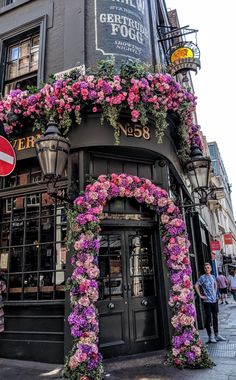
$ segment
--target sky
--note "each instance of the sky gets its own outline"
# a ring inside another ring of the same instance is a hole
[[[167,9],[176,9],[181,27],[189,25],[189,28],[198,29],[197,38],[197,44],[200,50],[201,68],[197,74],[193,72],[192,76],[193,80],[195,93],[197,97],[197,119],[203,133],[206,137],[208,142],[216,141],[228,176],[229,182],[232,186],[232,191],[231,195],[233,206],[235,220],[236,218],[236,120],[234,112],[236,116],[236,43],[235,39],[236,35],[235,27],[236,23],[235,15],[236,11],[236,0],[226,0],[223,2],[219,0],[166,0]],[[185,38],[195,43],[194,34],[190,34]]]

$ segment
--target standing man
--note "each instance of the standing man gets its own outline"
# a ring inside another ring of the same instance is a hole
[[[199,297],[203,300],[205,313],[205,326],[209,338],[208,343],[217,343],[217,341],[223,341],[227,340],[218,334],[218,304],[216,296],[217,290],[217,284],[215,278],[211,273],[212,269],[211,265],[205,262],[204,267],[205,274],[200,277],[195,285],[196,291]],[[213,322],[213,328],[214,334],[212,334],[211,327],[211,319]],[[201,291],[200,289],[201,286]]]
[[[224,276],[222,272],[219,272],[219,274],[216,279],[217,284],[219,291],[221,300],[221,304],[223,304],[225,300],[225,305],[226,304],[228,304],[227,299],[227,293],[228,281],[226,277]]]

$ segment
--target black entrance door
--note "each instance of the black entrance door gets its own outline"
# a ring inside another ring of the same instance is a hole
[[[154,238],[151,230],[136,229],[125,231],[104,231],[102,235],[100,252],[99,256],[100,278],[100,297],[98,303],[100,326],[100,348],[105,357],[124,355],[153,350],[163,347],[162,329],[160,308],[158,278],[155,262]]]

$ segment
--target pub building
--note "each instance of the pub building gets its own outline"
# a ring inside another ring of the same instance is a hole
[[[27,126],[12,141],[17,157],[16,167],[10,175],[1,178],[0,201],[1,212],[0,229],[0,267],[8,288],[5,296],[5,331],[0,336],[0,357],[56,363],[62,363],[70,345],[71,341],[67,320],[70,309],[69,295],[64,289],[66,279],[71,272],[70,255],[66,248],[67,219],[65,202],[60,198],[50,196],[42,176],[35,148],[35,140],[39,135]],[[165,53],[169,48],[172,41],[168,38],[161,42],[161,32],[169,23],[165,1],[149,0],[66,0],[36,0],[0,0],[0,29],[1,47],[0,90],[5,97],[14,88],[25,89],[27,85],[40,85],[41,81],[47,81],[49,75],[66,72],[82,63],[87,67],[93,65],[97,60],[115,57],[117,64],[126,59],[134,59],[153,66],[167,63]],[[100,326],[99,345],[104,357],[125,355],[161,349],[169,347],[171,334],[170,311],[168,307],[169,285],[166,266],[161,245],[158,216],[146,207],[129,198],[117,198],[107,203],[104,213],[99,261],[100,272],[98,309]],[[114,146],[113,128],[100,124],[100,116],[95,113],[87,113],[80,126],[74,125],[68,135],[71,144],[68,163],[64,177],[57,183],[61,196],[67,194],[73,199],[93,180],[102,174],[125,173],[149,179],[155,184],[168,191],[170,197],[176,202],[180,199],[191,200],[184,173],[177,154],[177,136],[173,132],[178,121],[170,117],[169,124],[162,143],[157,145],[154,135],[154,127],[151,121],[146,128],[132,124],[125,114],[120,123],[120,145]],[[207,231],[198,211],[184,213],[191,243],[190,254],[194,282],[198,275],[199,267],[209,256],[209,241]],[[201,318],[197,321],[201,328]],[[200,307],[196,304],[200,316]],[[162,25],[162,30],[156,27]]]

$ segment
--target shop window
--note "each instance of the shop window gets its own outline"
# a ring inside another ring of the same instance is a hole
[[[3,201],[3,211],[0,223],[0,270],[3,271],[8,287],[7,300],[39,300],[64,299],[64,292],[66,261],[66,240],[67,220],[64,208],[61,204],[56,203],[45,193],[33,193],[14,197],[9,197]],[[21,174],[21,178],[31,178],[25,175]]]

